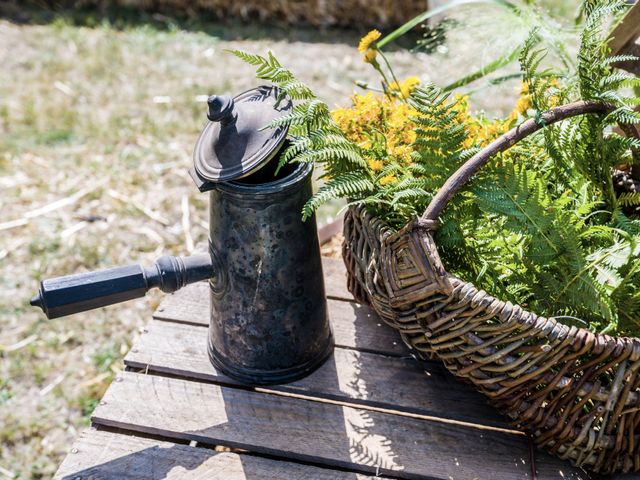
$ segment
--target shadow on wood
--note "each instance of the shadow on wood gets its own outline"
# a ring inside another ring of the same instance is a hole
[[[279,480],[285,478],[305,478],[317,480],[364,480],[370,478],[366,475],[332,470],[301,464],[294,464],[246,454],[240,455],[229,452],[219,452],[206,448],[197,448],[185,445],[103,431],[90,430],[82,433],[74,447],[56,475],[55,480],[99,479],[138,480],[164,479],[175,480],[199,480],[205,478],[212,480]],[[97,458],[101,459],[100,464],[94,464]]]

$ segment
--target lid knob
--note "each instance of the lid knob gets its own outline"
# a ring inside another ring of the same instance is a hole
[[[268,163],[280,150],[288,134],[288,125],[271,126],[274,121],[282,118],[290,113],[293,107],[292,101],[286,97],[282,98],[281,92],[275,86],[263,85],[240,94],[232,98],[224,95],[213,95],[208,98],[208,118],[194,148],[194,167],[192,176],[201,191],[206,182],[224,182],[241,178],[250,174]]]
[[[212,95],[207,99],[208,107],[208,111],[207,116],[210,121],[219,122],[223,125],[233,122],[237,117],[234,111],[234,101],[231,97],[224,95]]]

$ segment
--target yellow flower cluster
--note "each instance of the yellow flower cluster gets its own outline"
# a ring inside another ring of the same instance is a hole
[[[396,177],[393,175],[385,175],[387,176],[383,176],[379,181],[380,185],[385,186],[393,183],[396,181]]]
[[[528,83],[522,82],[521,84],[520,95],[514,109],[509,116],[509,120],[517,120],[520,116],[524,116],[528,110],[532,107],[532,97],[529,91],[529,87]]]
[[[473,117],[469,112],[468,96],[463,96],[457,95],[456,100],[459,111],[457,121],[465,125],[467,132],[467,138],[463,144],[464,148],[469,148],[473,146],[477,146],[484,147],[503,134],[515,126],[518,120],[527,115],[528,110],[532,108],[532,97],[527,83],[523,82],[521,84],[519,97],[513,110],[505,120],[496,120],[490,121],[486,117],[482,116]]]
[[[504,122],[499,121],[489,122],[485,118],[472,116],[469,111],[469,107],[468,96],[463,96],[456,93],[455,100],[458,113],[456,120],[459,124],[464,124],[467,132],[467,137],[463,144],[463,148],[470,148],[473,146],[484,146],[508,130],[510,121]]]
[[[356,94],[352,98],[352,106],[348,108],[339,108],[332,111],[333,120],[349,140],[361,147],[366,153],[367,165],[381,187],[395,183],[398,179],[396,175],[384,175],[383,170],[389,165],[399,166],[401,171],[413,162],[412,155],[416,138],[416,124],[410,119],[419,113],[405,101],[386,95],[379,95],[369,92],[363,95]],[[516,125],[532,106],[532,99],[527,84],[523,83],[520,89],[520,96],[511,114],[505,120],[490,120],[482,115],[475,116],[470,113],[468,96],[456,95],[452,101],[456,104],[457,115],[454,122],[464,125],[467,132],[467,138],[463,144],[463,148],[484,147]],[[419,82],[418,77],[410,77],[400,84],[393,82],[389,87],[389,91],[398,92],[400,97],[406,98]]]
[[[365,96],[356,94],[352,98],[352,106],[348,108],[340,108],[333,110],[332,115],[333,119],[349,140],[355,143],[368,152],[367,162],[370,169],[375,173],[382,171],[385,166],[394,162],[406,165],[411,163],[412,144],[416,139],[415,124],[409,119],[418,112],[406,103],[368,92]],[[389,175],[383,177],[379,180],[380,185],[387,185],[395,181],[396,177]]]
[[[373,63],[376,58],[376,47],[375,42],[381,37],[381,33],[375,29],[371,31],[360,40],[358,47],[358,51],[364,54],[363,60],[368,63]]]
[[[407,99],[415,87],[420,84],[420,80],[417,76],[413,76],[408,78],[401,83],[394,81],[389,85],[389,90],[393,92],[397,92],[402,98]]]
[[[368,160],[368,164],[371,169],[375,172],[381,171],[382,170],[384,166],[384,162],[382,160],[378,160],[373,158],[369,158]]]

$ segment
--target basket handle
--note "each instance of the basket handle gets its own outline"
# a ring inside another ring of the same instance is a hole
[[[471,178],[479,169],[489,162],[493,156],[508,149],[519,141],[548,125],[576,116],[587,114],[595,114],[610,113],[617,108],[613,105],[605,102],[587,101],[578,101],[553,108],[541,114],[540,119],[530,119],[513,128],[489,144],[468,160],[452,175],[448,179],[434,197],[419,220],[418,225],[426,228],[433,229],[438,225],[438,218],[444,209],[453,197]],[[637,137],[638,133],[634,127],[628,128],[621,127],[627,135],[631,134]]]

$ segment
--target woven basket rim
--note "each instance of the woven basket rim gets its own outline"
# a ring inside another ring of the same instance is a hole
[[[422,215],[389,236],[394,238],[411,230],[418,230],[429,234],[436,252],[434,260],[439,263],[438,271],[443,272],[443,282],[451,283],[457,281],[463,282],[470,288],[477,290],[493,301],[501,302],[505,305],[514,305],[509,302],[505,302],[475,287],[475,285],[451,274],[445,269],[437,252],[438,247],[431,233],[438,228],[439,217],[448,204],[473,176],[497,154],[505,151],[523,139],[552,124],[577,116],[597,114],[609,114],[617,108],[609,102],[580,100],[554,107],[541,114],[541,119],[529,119],[517,125],[487,145],[466,161],[453,173],[435,194]],[[519,323],[529,323],[530,316],[542,322],[545,331],[549,322],[555,322],[569,328],[575,328],[580,335],[594,335],[596,339],[606,342],[613,340],[627,348],[632,348],[632,358],[640,360],[640,338],[631,336],[613,336],[601,333],[594,333],[584,327],[570,326],[558,321],[555,317],[545,317],[518,306],[522,312],[518,319]],[[630,125],[619,123],[620,127],[626,135],[640,139],[640,132]],[[381,235],[382,242],[387,241],[386,235]]]
[[[512,302],[503,300],[494,295],[479,288],[472,283],[449,272],[442,262],[439,255],[435,260],[439,262],[442,270],[445,275],[444,279],[453,285],[455,289],[467,288],[475,290],[479,295],[483,296],[482,303],[487,304],[498,302],[502,305],[512,305],[515,310],[520,311],[520,315],[513,314],[508,320],[500,319],[505,323],[514,321],[523,326],[530,326],[537,323],[542,323],[536,328],[550,335],[556,327],[567,331],[555,333],[587,338],[591,336],[603,340],[605,346],[612,340],[625,349],[633,349],[629,359],[634,361],[640,359],[640,337],[621,335],[610,335],[592,331],[584,327],[566,324],[554,317],[543,316]],[[367,215],[379,225],[381,242],[389,243],[404,235],[417,230],[423,235],[430,235],[434,244],[438,250],[438,244],[433,237],[433,230],[422,225],[419,218],[415,218],[399,228],[395,228],[390,225],[382,218],[373,214],[367,210],[365,205],[352,205],[348,208],[366,212]]]

